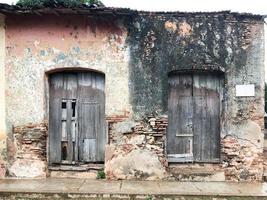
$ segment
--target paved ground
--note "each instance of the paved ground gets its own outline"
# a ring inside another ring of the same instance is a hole
[[[99,180],[77,179],[61,179],[49,178],[47,179],[41,179],[29,180],[31,179],[22,180],[10,179],[0,180],[0,199],[8,199],[15,196],[20,197],[19,199],[35,199],[54,199],[55,195],[64,199],[79,197],[79,199],[83,199],[82,197],[89,199],[93,198],[102,199],[114,199],[118,198],[123,199],[159,199],[155,197],[161,197],[165,200],[165,197],[172,197],[193,196],[195,200],[197,196],[201,197],[205,196],[210,197],[215,196],[219,198],[224,197],[223,199],[232,199],[232,197],[238,197],[244,200],[246,196],[255,199],[255,197],[267,199],[267,183],[236,183],[214,182],[178,182],[156,181],[107,181]]]

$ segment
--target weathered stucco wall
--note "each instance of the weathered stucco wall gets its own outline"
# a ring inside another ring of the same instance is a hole
[[[156,112],[165,114],[167,111],[167,95],[168,89],[167,83],[168,73],[174,70],[189,69],[220,70],[225,72],[225,84],[226,116],[230,111],[232,116],[236,115],[236,107],[247,104],[242,102],[249,102],[252,100],[262,101],[262,93],[264,69],[264,47],[263,22],[258,22],[257,19],[243,17],[232,14],[228,15],[218,13],[217,14],[159,15],[141,15],[133,19],[133,25],[130,25],[129,35],[127,42],[130,46],[131,57],[130,64],[131,102],[135,113],[142,117],[147,113]],[[255,83],[256,89],[256,96],[252,98],[235,98],[235,84]],[[262,110],[259,111],[259,115],[262,115]]]
[[[261,180],[262,176],[263,124],[264,104],[264,45],[263,22],[261,18],[254,16],[224,13],[202,14],[153,14],[141,13],[130,18],[119,20],[113,17],[90,17],[74,15],[60,16],[8,16],[6,24],[6,58],[5,62],[7,119],[8,130],[10,134],[9,154],[12,175],[19,176],[27,176],[29,165],[27,160],[21,150],[28,149],[28,145],[21,144],[20,135],[29,132],[25,140],[34,144],[38,143],[40,138],[45,138],[45,131],[38,135],[38,140],[31,141],[28,137],[35,133],[35,128],[39,129],[47,119],[46,99],[47,81],[46,72],[60,68],[72,68],[79,67],[101,71],[106,75],[106,114],[108,123],[109,143],[106,149],[105,171],[109,179],[141,179],[208,180],[222,180],[245,181]],[[221,163],[205,165],[196,164],[176,165],[169,166],[166,157],[166,132],[168,123],[167,108],[167,81],[169,72],[182,69],[187,70],[218,70],[224,73],[224,84],[222,104],[221,129]],[[255,84],[255,97],[236,97],[234,87],[238,84]],[[12,138],[11,126],[15,126],[15,138]],[[34,161],[37,167],[40,161],[46,162],[38,157]],[[39,177],[43,175],[44,169],[40,167]],[[23,169],[25,174],[18,173]],[[25,162],[20,163],[22,157]],[[35,123],[34,127],[28,124]],[[193,169],[188,171],[184,169]]]
[[[6,111],[5,92],[5,62],[4,64],[5,56],[5,17],[2,15],[0,15],[0,161],[1,159],[0,164],[1,165],[0,170],[0,177],[6,176],[5,175],[5,170],[3,166],[4,164],[3,160],[5,160],[6,146],[6,139],[7,135],[6,128]]]
[[[233,14],[219,13],[215,14],[196,14],[178,15],[164,14],[152,15],[141,14],[133,19],[133,24],[129,25],[129,36],[126,43],[130,46],[130,67],[129,71],[130,77],[130,95],[135,121],[146,119],[152,113],[157,120],[167,113],[167,94],[168,90],[167,81],[169,72],[175,70],[218,70],[224,72],[224,83],[222,105],[221,128],[220,132],[221,138],[221,163],[209,166],[210,171],[206,172],[207,166],[194,164],[184,166],[178,165],[167,168],[169,171],[164,178],[174,178],[180,180],[225,180],[240,181],[245,180],[250,181],[262,179],[263,168],[262,164],[264,99],[264,44],[263,21],[251,16],[244,16]],[[128,159],[122,158],[117,146],[114,156],[106,165],[108,167],[117,160],[120,164],[121,174],[116,170],[105,169],[113,178],[116,173],[118,178],[131,173],[135,177],[143,177],[147,179],[154,177],[160,178],[162,174],[148,173],[142,166],[128,165]],[[156,132],[148,132],[154,127],[148,126],[137,134],[133,131],[128,131],[124,137],[133,137],[145,135],[142,145],[136,143],[133,149],[140,148],[146,150],[151,148],[147,138],[157,136]],[[255,97],[236,97],[235,88],[239,84],[255,84]],[[129,161],[132,157],[127,141],[125,145],[121,145],[120,150],[129,153]],[[166,158],[161,159],[161,165],[153,166],[158,169],[166,165]],[[125,122],[123,126],[135,128],[133,124]],[[192,168],[185,176],[183,168]],[[206,173],[207,177],[201,178],[195,178],[199,175],[202,176]],[[165,146],[159,148],[159,152],[164,152]],[[157,150],[156,141],[151,145]],[[139,160],[143,160],[144,155],[140,154]],[[114,125],[115,132],[119,132]],[[121,155],[128,157],[127,153]],[[160,157],[154,154],[155,157]]]
[[[45,72],[59,68],[75,68],[79,67],[86,68],[103,72],[106,76],[106,115],[123,115],[131,110],[129,102],[128,81],[128,53],[125,41],[127,34],[127,30],[122,25],[120,21],[113,19],[99,18],[93,19],[89,17],[75,16],[68,15],[59,17],[51,16],[35,17],[8,17],[6,24],[7,28],[6,35],[6,63],[7,111],[8,126],[15,125],[22,125],[28,123],[39,123],[43,121],[46,115],[45,98],[45,83],[46,81]]]
[[[42,124],[47,122],[47,99],[48,88],[46,72],[57,69],[64,68],[82,68],[99,71],[105,73],[106,115],[110,117],[114,116],[127,116],[131,110],[131,106],[129,101],[128,78],[128,50],[125,43],[127,32],[121,21],[114,18],[77,16],[73,15],[63,16],[58,17],[49,15],[44,17],[30,16],[8,16],[6,23],[6,74],[7,124],[10,135],[8,146],[8,154],[10,167],[9,175],[13,176],[24,177],[31,176],[31,170],[32,166],[37,167],[45,164],[43,159],[20,156],[21,149],[25,149],[23,144],[18,145],[17,139],[19,134],[26,135],[25,137],[34,138]],[[39,171],[34,174],[37,178],[43,176],[43,168],[40,167]],[[24,130],[12,136],[12,126],[17,130]],[[46,138],[47,131],[38,133],[42,138]],[[26,163],[32,163],[30,166]]]

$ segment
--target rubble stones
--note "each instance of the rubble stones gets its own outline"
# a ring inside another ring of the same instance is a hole
[[[113,179],[117,180],[122,179],[131,179],[148,180],[152,180],[163,179],[165,172],[164,168],[158,159],[158,156],[154,153],[146,149],[134,148],[130,151],[126,153],[120,153],[123,151],[123,147],[117,146],[118,150],[111,160],[107,161],[105,165],[105,171],[109,179]]]
[[[106,150],[111,149],[113,150],[113,156],[109,156],[109,160],[106,160],[105,167],[106,172],[109,179],[141,179],[148,180],[161,179],[166,176],[166,160],[164,154],[164,136],[166,135],[166,131],[168,123],[167,117],[157,117],[151,116],[135,124],[137,124],[132,128],[132,132],[128,134],[123,138],[123,143],[121,139],[119,141],[113,136],[118,134],[118,130],[116,125],[110,129],[110,133],[112,136],[110,139],[111,147],[107,147]]]
[[[170,172],[167,174],[168,163],[165,156],[165,144],[168,121],[167,117],[159,117],[151,116],[139,122],[128,122],[122,123],[123,119],[119,121],[120,125],[118,127],[115,119],[109,129],[109,136],[113,136],[108,139],[110,144],[106,146],[105,169],[108,179],[136,179],[147,180],[163,179],[188,180],[203,181],[219,179],[217,175],[210,175],[206,177],[200,178],[193,174],[189,176],[182,175],[181,177]],[[29,124],[25,126],[14,127],[14,149],[12,158],[8,172],[9,176],[34,178],[38,177],[46,177],[46,169],[47,165],[46,160],[46,152],[47,124]],[[261,181],[263,169],[263,155],[261,145],[257,145],[249,140],[243,140],[232,135],[227,135],[221,140],[222,163],[219,165],[224,172],[224,177],[220,171],[219,180],[225,179],[229,181]],[[248,126],[245,127],[246,135],[255,131],[259,132],[261,130],[256,127],[255,123],[248,123]],[[124,132],[118,142],[114,136],[118,134],[118,130],[122,130],[123,124],[127,127],[127,134]],[[5,174],[5,170],[1,173]]]
[[[46,163],[45,161],[37,160],[23,159],[19,159],[15,161],[9,169],[9,175],[14,177],[23,178],[45,178],[46,176]]]

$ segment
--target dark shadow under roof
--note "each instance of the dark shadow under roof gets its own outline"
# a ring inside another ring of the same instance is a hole
[[[42,16],[40,15],[51,14],[58,15],[67,14],[90,15],[123,15],[127,16],[140,15],[158,15],[181,16],[185,16],[208,15],[228,15],[230,14],[236,17],[247,18],[263,21],[266,15],[260,15],[248,13],[240,13],[228,11],[206,12],[185,12],[173,11],[169,12],[159,11],[140,11],[134,10],[127,8],[118,8],[99,6],[89,5],[83,4],[77,7],[72,8],[62,7],[49,7],[37,9],[27,9],[20,7],[16,5],[12,5],[0,3],[0,13],[4,15],[37,15]]]

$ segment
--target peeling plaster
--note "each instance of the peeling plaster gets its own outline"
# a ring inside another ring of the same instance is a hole
[[[177,30],[177,26],[175,22],[166,21],[165,24],[165,29],[170,32],[175,32]]]
[[[147,127],[151,132],[155,124],[151,120],[152,129],[139,123],[152,116],[156,118],[167,114],[168,73],[175,70],[212,70],[224,72],[224,80],[221,129],[221,138],[223,138],[224,152],[227,156],[223,168],[226,175],[234,180],[245,180],[247,176],[251,180],[260,180],[262,172],[262,156],[264,100],[264,60],[263,23],[252,19],[248,22],[232,15],[227,16],[223,15],[173,16],[153,15],[138,15],[133,17],[132,21],[125,20],[125,27],[119,19],[89,18],[79,15],[60,17],[49,16],[44,17],[12,16],[7,20],[5,73],[6,81],[6,98],[8,130],[10,132],[12,126],[24,125],[28,123],[40,123],[46,120],[47,114],[46,95],[47,77],[44,73],[59,69],[89,69],[105,73],[106,113],[107,119],[110,123],[109,130],[115,129],[110,135],[115,145],[120,144],[126,155],[130,145],[143,145],[148,152],[155,150],[157,154],[154,159],[160,158],[160,175],[167,164],[164,143],[166,138],[163,132],[159,134],[158,146],[153,145],[155,141],[152,136],[132,135],[132,131],[139,134],[145,134]],[[255,97],[242,98],[235,96],[235,84],[255,84]],[[248,160],[238,157],[239,150],[235,150],[230,144],[236,145],[245,151],[244,156],[250,155],[250,161],[253,165],[247,164]],[[119,121],[123,126],[118,128],[128,133],[120,138],[120,132],[116,130],[116,125]],[[244,170],[235,170],[237,158],[240,165],[246,164]],[[258,146],[255,154],[250,153],[255,150],[255,145]],[[255,169],[256,173],[252,173],[256,165],[261,166]],[[127,124],[127,117],[133,122]],[[165,129],[167,128],[167,122],[163,122]],[[138,154],[142,154],[142,150],[138,150]],[[128,162],[123,157],[122,162]],[[125,166],[131,170],[131,166]]]
[[[180,24],[179,27],[179,34],[182,36],[190,36],[192,33],[192,27],[186,22],[184,22]]]
[[[7,115],[9,127],[12,125],[22,125],[28,123],[39,123],[43,121],[46,112],[44,87],[45,83],[45,72],[60,68],[84,68],[103,72],[106,77],[106,115],[121,115],[126,112],[131,112],[131,106],[129,101],[128,76],[129,78],[128,65],[129,53],[125,43],[127,32],[125,28],[121,27],[120,22],[103,19],[91,19],[84,17],[71,16],[65,17],[53,17],[49,16],[44,19],[25,17],[19,20],[11,17],[7,21],[8,29],[6,33],[7,37],[7,56],[6,60],[7,94]],[[38,23],[41,19],[43,23]]]
[[[5,88],[6,87],[5,80],[5,66],[4,62],[5,58],[5,27],[4,29],[5,23],[5,17],[1,15],[0,16],[0,142],[5,141],[7,135],[6,130],[6,113]],[[3,150],[3,145],[1,145],[0,150],[1,153]]]

